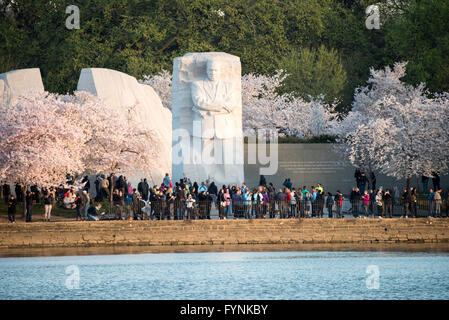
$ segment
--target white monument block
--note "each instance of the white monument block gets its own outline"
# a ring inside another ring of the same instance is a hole
[[[0,74],[0,105],[1,103],[9,105],[13,102],[15,98],[21,95],[32,92],[44,92],[44,88],[39,68],[32,68],[28,69],[23,69],[15,70]]]
[[[241,70],[241,65],[239,57],[219,52],[205,52],[203,53],[190,53],[174,59],[172,90],[173,137],[173,164],[172,168],[173,180],[177,181],[185,176],[200,183],[208,179],[219,185],[226,184],[242,183],[244,178],[243,159],[244,159],[242,125]]]
[[[146,177],[151,184],[160,185],[166,173],[171,173],[171,143],[172,121],[171,111],[163,106],[159,97],[155,91],[149,85],[141,84],[133,77],[124,73],[110,69],[98,68],[87,68],[82,69],[78,84],[77,90],[89,92],[99,97],[106,103],[121,110],[127,110],[126,108],[133,106],[131,117],[141,123],[142,127],[152,129],[158,132],[161,138],[161,154],[156,168],[150,177]],[[129,179],[136,186],[140,179],[135,180]],[[125,112],[122,116],[129,116]]]

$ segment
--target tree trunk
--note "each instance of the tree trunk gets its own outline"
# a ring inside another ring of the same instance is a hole
[[[25,218],[26,214],[26,195],[27,187],[25,184],[23,187],[22,185],[23,199],[23,212],[22,210],[23,215],[22,218]]]
[[[113,199],[114,181],[114,174],[111,174],[110,177],[110,184],[109,189],[110,187],[109,202],[109,213],[111,216],[112,212]]]
[[[373,179],[371,178],[372,176],[372,172],[370,168],[368,171],[368,179],[370,187],[370,189],[374,189],[373,186]],[[374,191],[376,191],[375,189]]]
[[[411,177],[407,177],[407,190],[410,191],[411,185]]]

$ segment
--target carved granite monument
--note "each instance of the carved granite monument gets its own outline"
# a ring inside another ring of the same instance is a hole
[[[34,92],[44,92],[44,88],[39,68],[30,68],[28,69],[24,69],[14,70],[4,73],[0,74],[0,104],[4,104],[9,105],[13,102],[15,98],[23,94]]]
[[[123,116],[128,116],[127,107],[132,107],[131,117],[139,121],[143,127],[149,128],[155,130],[159,135],[161,139],[161,152],[157,167],[150,177],[146,177],[151,184],[159,185],[164,177],[166,173],[171,173],[171,128],[172,122],[171,111],[163,106],[159,97],[151,86],[139,83],[134,77],[118,71],[102,68],[86,68],[81,71],[77,89],[87,91],[101,98],[106,103],[123,111]],[[140,179],[136,178],[128,177],[131,182],[136,186]],[[141,177],[138,173],[136,177]]]
[[[174,60],[172,89],[173,137],[173,164],[172,169],[174,181],[187,176],[193,181],[201,182],[208,180],[221,184],[242,183],[244,178],[243,165],[242,109],[241,90],[241,66],[239,58],[230,54],[215,52],[207,52],[203,53],[190,53]]]

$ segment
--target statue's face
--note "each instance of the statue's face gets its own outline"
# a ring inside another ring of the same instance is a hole
[[[219,63],[215,62],[212,60],[213,61],[208,61],[207,66],[207,74],[208,78],[212,81],[216,81],[219,79],[220,75],[220,67]]]

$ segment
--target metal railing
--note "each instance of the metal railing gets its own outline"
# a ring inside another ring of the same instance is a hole
[[[196,201],[190,206],[184,200],[167,201],[159,200],[146,204],[142,201],[126,206],[114,206],[114,217],[141,219],[162,220],[223,219],[251,219],[318,218],[368,217],[381,217],[385,218],[400,217],[448,217],[448,203],[446,199],[439,201],[423,199],[405,202],[399,199],[384,200],[380,202],[372,201],[366,203],[362,200],[351,200],[345,197],[340,204],[326,196],[322,199],[316,200],[297,200],[288,202],[283,200],[270,200],[266,202],[261,202],[238,200],[234,200],[225,204],[219,201],[208,200]]]

